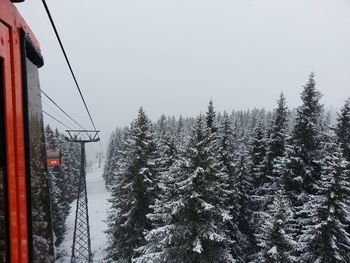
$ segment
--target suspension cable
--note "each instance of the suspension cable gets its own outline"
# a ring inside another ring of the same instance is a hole
[[[55,101],[51,98],[41,89],[41,93],[51,101],[59,110],[63,113],[71,120],[81,128],[87,130],[86,128],[81,125],[75,120],[64,111]]]
[[[43,105],[42,105],[44,110],[46,110],[46,112],[50,112],[50,114],[54,116],[58,119],[65,123],[65,124],[69,126],[76,127],[76,125],[55,108],[48,102],[44,100],[42,101]],[[50,109],[50,111],[47,110]]]
[[[64,126],[69,129],[71,129],[71,128],[56,118],[50,114],[43,110],[42,111],[42,112],[56,121]]]
[[[88,107],[81,90],[69,60],[67,55],[60,37],[55,25],[55,24],[50,12],[45,0],[42,0],[44,7],[49,18],[51,24],[55,33],[55,34],[60,46],[70,71],[76,86],[79,92],[81,98],[84,104],[86,110],[88,114],[93,127],[94,127],[95,130],[97,130],[91,115]]]

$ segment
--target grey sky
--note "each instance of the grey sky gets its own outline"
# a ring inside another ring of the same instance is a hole
[[[127,125],[136,115],[138,107],[142,105],[153,121],[162,114],[192,116],[204,110],[211,97],[218,111],[258,107],[273,108],[279,93],[284,91],[290,107],[300,105],[299,94],[311,71],[315,71],[318,87],[324,94],[323,102],[337,109],[350,94],[350,0],[162,0],[106,0],[102,1],[82,0],[47,0],[97,126],[103,130],[102,138],[105,142],[112,130],[117,126]],[[89,121],[64,61],[40,0],[16,4],[40,41],[46,65],[40,71],[42,88],[73,116],[88,127]],[[44,108],[50,109],[45,102]]]

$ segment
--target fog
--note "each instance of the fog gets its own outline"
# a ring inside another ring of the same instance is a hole
[[[290,108],[300,104],[300,93],[311,71],[315,72],[318,88],[324,95],[322,103],[337,110],[350,93],[350,0],[344,0],[233,0],[130,0],[126,1],[116,0],[95,1],[85,0],[47,0],[48,4],[97,127],[101,130],[102,146],[106,144],[109,135],[116,126],[128,125],[136,116],[138,107],[143,106],[152,120],[156,120],[161,114],[172,115],[194,116],[205,109],[209,99],[213,100],[218,111],[259,107],[272,109],[280,92],[284,92]],[[41,1],[28,1],[16,4],[40,42],[45,64],[40,70],[41,86],[60,106],[86,127],[92,127],[64,60]],[[69,124],[68,119],[61,116],[43,97],[45,109]],[[46,122],[65,130],[62,126],[50,119],[45,118]]]

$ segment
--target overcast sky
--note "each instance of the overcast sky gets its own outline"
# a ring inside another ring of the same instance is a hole
[[[273,108],[280,92],[285,92],[290,108],[300,104],[299,95],[311,71],[315,71],[318,89],[324,93],[323,103],[337,110],[350,95],[350,0],[106,0],[102,1],[82,0],[46,0],[49,6],[96,124],[102,131],[103,146],[114,127],[127,125],[136,117],[138,107],[143,106],[150,117],[155,120],[162,114],[192,116],[205,111],[208,102],[211,97],[218,111],[258,107]],[[90,127],[88,118],[68,70],[40,0],[27,0],[17,6],[39,40],[45,61],[44,67],[40,69],[41,87],[69,113],[84,125]],[[43,107],[49,112],[56,113],[44,98]]]

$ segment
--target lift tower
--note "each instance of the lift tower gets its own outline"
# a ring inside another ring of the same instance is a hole
[[[77,200],[76,213],[74,229],[72,250],[71,263],[86,262],[92,262],[91,244],[90,235],[89,223],[88,208],[88,203],[86,183],[86,177],[85,170],[86,166],[85,147],[86,142],[87,143],[100,141],[98,135],[99,131],[93,130],[66,130],[69,136],[65,138],[68,141],[74,143],[80,143],[81,147],[81,159],[80,174],[78,183]]]

